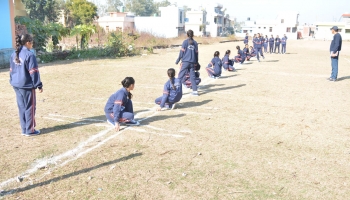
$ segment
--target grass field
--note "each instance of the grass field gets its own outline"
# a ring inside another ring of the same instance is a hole
[[[180,48],[156,50],[155,54],[119,59],[87,60],[74,60],[40,65],[41,78],[44,84],[44,92],[37,95],[37,127],[43,133],[36,137],[22,137],[20,129],[15,94],[9,83],[8,68],[0,71],[1,94],[0,117],[1,130],[0,139],[0,199],[349,199],[350,192],[350,43],[344,41],[339,63],[339,82],[327,82],[331,69],[328,48],[331,41],[288,41],[287,54],[267,54],[263,62],[251,61],[244,65],[236,72],[225,72],[223,77],[217,80],[207,78],[204,67],[209,63],[215,50],[220,50],[221,56],[228,49],[235,53],[235,47],[243,42],[206,45],[199,45],[202,82],[198,97],[191,96],[186,93],[175,111],[155,112],[154,99],[162,95],[163,84],[168,80],[166,70],[171,67],[179,68],[174,64]],[[120,82],[125,76],[133,76],[136,81],[133,100],[136,116],[141,122],[140,127],[125,127],[119,132],[115,132],[105,121],[103,109],[108,97],[121,87]],[[20,183],[17,177],[24,178]]]

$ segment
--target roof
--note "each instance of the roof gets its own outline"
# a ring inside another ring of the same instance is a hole
[[[350,17],[350,14],[346,14],[348,13],[344,14],[343,13],[342,17]]]

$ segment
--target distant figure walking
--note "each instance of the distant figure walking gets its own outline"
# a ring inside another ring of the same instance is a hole
[[[333,26],[331,29],[333,35],[334,33],[333,39],[330,46],[330,50],[331,62],[332,70],[330,78],[328,80],[332,81],[336,81],[337,80],[338,72],[338,67],[339,53],[341,50],[342,42],[342,38],[340,34],[338,32],[338,27],[336,26]]]

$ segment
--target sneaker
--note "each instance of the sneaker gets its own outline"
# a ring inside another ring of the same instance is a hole
[[[173,103],[170,109],[172,110],[175,109],[176,105],[176,103]]]
[[[193,91],[192,94],[194,96],[199,96],[198,92],[197,91]]]
[[[32,136],[36,136],[40,134],[40,130],[36,130],[32,133],[26,134],[27,133],[22,133],[23,136],[27,136],[28,137]]]
[[[140,124],[139,121],[133,120],[130,121],[125,123],[126,125],[133,126],[138,126]]]
[[[337,79],[330,78],[329,81],[331,81],[335,82],[336,80]]]
[[[218,79],[219,79],[219,76],[217,76],[213,78]]]
[[[114,127],[115,127],[115,125],[107,119],[107,123]]]
[[[212,79],[216,78],[213,76],[209,76],[209,78],[214,78]]]
[[[265,59],[264,55],[263,57],[262,55],[263,59]]]

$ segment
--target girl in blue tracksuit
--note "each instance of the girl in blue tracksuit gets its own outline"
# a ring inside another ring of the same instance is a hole
[[[175,104],[181,100],[182,96],[182,85],[180,79],[176,78],[175,77],[175,69],[171,68],[167,70],[167,72],[169,79],[164,85],[163,94],[162,96],[155,99],[155,103],[161,106],[156,110],[160,111],[164,109],[173,109],[175,108]]]
[[[131,92],[130,91],[134,89],[135,84],[135,80],[131,77],[126,77],[121,83],[123,87],[109,97],[104,109],[107,120],[107,123],[111,124],[115,129],[117,131],[119,131],[121,122],[122,123],[128,125],[139,125],[139,122],[134,120],[133,105],[131,100],[132,96]]]
[[[244,40],[244,44],[248,44],[248,34],[247,32]]]
[[[16,51],[11,55],[10,62],[10,83],[13,87],[16,94],[16,98],[19,111],[20,124],[22,131],[22,135],[27,136],[32,136],[40,134],[40,130],[35,130],[36,123],[35,119],[36,101],[36,94],[35,90],[38,89],[40,93],[43,92],[43,85],[41,81],[38,66],[35,55],[30,51],[33,45],[33,38],[28,34],[19,36],[18,34],[16,37]]]
[[[250,48],[250,52],[248,58],[247,56],[248,60],[247,58],[248,61],[253,57],[257,56],[256,55],[255,49],[251,46],[248,48]]]
[[[282,48],[282,54],[285,54],[286,52],[286,47],[287,37],[284,33],[284,38],[283,36],[281,40]]]
[[[278,54],[280,54],[280,46],[281,40],[277,34],[275,41],[275,47],[274,52],[277,53],[276,49],[277,50],[278,48]]]
[[[249,46],[247,43],[243,49],[243,52],[247,60],[249,61]]]
[[[199,62],[195,67],[195,81],[198,88],[199,83],[201,82],[200,73],[199,71],[201,66],[200,66]],[[188,88],[192,89],[192,84],[190,80],[190,71],[188,70],[185,76],[185,86]],[[182,66],[182,63],[181,64]]]
[[[243,64],[244,60],[245,62],[246,57],[245,53],[241,50],[240,51],[240,46],[236,46],[237,52],[237,56],[235,56],[234,61],[237,63]]]
[[[190,71],[190,78],[192,86],[192,91],[193,89],[192,95],[197,96],[198,96],[197,87],[195,80],[195,69],[194,71],[195,65],[199,64],[198,63],[198,46],[197,42],[193,39],[193,31],[188,29],[187,33],[188,39],[184,40],[182,46],[182,47],[180,51],[178,59],[176,60],[176,64],[178,64],[182,59],[182,65],[179,72],[178,77],[181,80],[182,84],[185,84],[185,75],[188,70]]]
[[[233,66],[233,61],[229,59],[229,58],[231,51],[229,50],[227,50],[224,57],[222,59],[222,64],[224,69],[228,71],[235,71],[235,68]]]
[[[266,35],[265,34],[264,47],[264,53],[267,53],[268,46],[269,42],[268,36]]]
[[[218,79],[221,75],[222,69],[222,62],[220,58],[219,57],[220,54],[217,50],[214,54],[214,57],[208,65],[206,69],[209,77],[212,78]]]
[[[275,40],[272,34],[270,39],[269,37],[269,52],[271,55],[274,51],[274,42]]]

